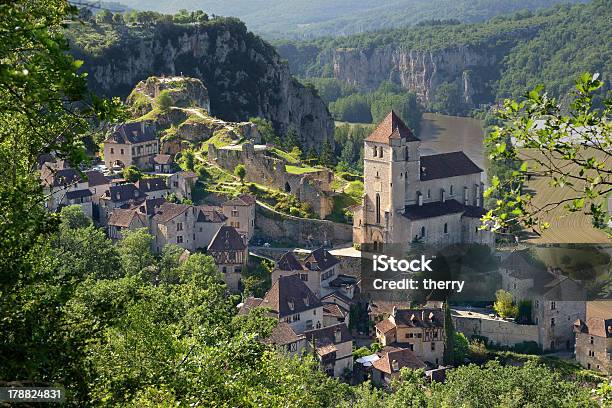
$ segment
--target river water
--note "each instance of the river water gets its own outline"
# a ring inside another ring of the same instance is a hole
[[[480,167],[484,169],[485,163],[483,149],[484,130],[482,126],[482,121],[477,119],[444,115],[432,113],[425,113],[421,122],[421,130],[418,137],[422,140],[421,149],[421,154],[426,155],[457,151],[461,150]]]

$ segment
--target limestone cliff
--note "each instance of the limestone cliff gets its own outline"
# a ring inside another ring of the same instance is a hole
[[[248,31],[242,23],[235,19],[218,18],[205,23],[194,25],[183,25],[160,23],[150,26],[121,26],[99,25],[84,32],[82,27],[71,27],[67,32],[74,54],[85,62],[83,69],[89,73],[90,86],[100,94],[127,96],[136,83],[152,75],[184,75],[202,80],[208,90],[210,101],[210,114],[229,121],[242,121],[255,116],[263,117],[271,120],[278,132],[283,136],[291,126],[297,130],[306,148],[320,148],[327,139],[333,144],[333,121],[323,101],[310,89],[299,84],[291,75],[287,64],[281,60],[273,47]],[[110,42],[101,46],[95,42],[100,34]]]

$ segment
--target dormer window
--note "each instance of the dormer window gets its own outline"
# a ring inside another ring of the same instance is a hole
[[[289,300],[287,303],[290,310],[293,311],[295,307],[295,305],[293,301],[294,300]]]
[[[305,306],[308,307],[309,305],[309,301],[308,297],[305,297],[303,300]]]

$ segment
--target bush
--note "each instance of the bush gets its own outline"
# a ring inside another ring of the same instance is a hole
[[[159,93],[159,94],[156,99],[156,107],[162,112],[168,112],[172,105],[173,101],[169,91],[168,90],[164,90]]]
[[[133,183],[141,179],[143,175],[141,171],[136,166],[132,165],[123,169],[123,177],[128,181]]]

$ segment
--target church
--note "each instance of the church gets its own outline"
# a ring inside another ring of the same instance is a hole
[[[392,110],[386,117],[364,141],[364,201],[354,210],[353,241],[357,244],[408,244],[416,242],[439,246],[466,243],[494,244],[494,233],[480,229],[482,215],[486,212],[483,206],[483,193],[482,170],[461,151],[420,156],[420,141]]]

